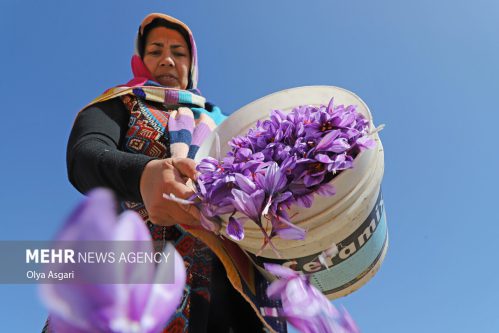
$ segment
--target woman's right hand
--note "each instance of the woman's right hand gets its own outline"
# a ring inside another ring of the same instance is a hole
[[[200,225],[200,214],[198,209],[193,205],[184,205],[163,198],[163,193],[169,194],[171,193],[180,198],[187,199],[194,194],[194,191],[186,185],[188,179],[195,180],[197,172],[195,168],[196,164],[192,159],[184,158],[168,158],[166,159],[153,160],[147,163],[142,173],[140,184],[140,190],[145,207],[148,211],[149,219],[152,223],[164,226],[170,226],[175,224],[196,225]]]

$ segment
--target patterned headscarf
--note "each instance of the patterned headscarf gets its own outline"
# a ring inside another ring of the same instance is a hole
[[[186,41],[189,46],[191,55],[191,66],[189,76],[189,85],[186,89],[196,89],[198,82],[198,73],[197,50],[194,38],[192,33],[188,26],[181,21],[168,15],[157,13],[152,13],[145,17],[140,26],[136,37],[135,48],[135,55],[132,59],[132,68],[135,77],[145,76],[152,80],[152,76],[142,62],[143,53],[142,53],[145,42],[145,38],[144,33],[147,27],[154,21],[156,26],[161,26],[161,23],[167,24],[167,26],[179,31],[184,37],[189,37]]]

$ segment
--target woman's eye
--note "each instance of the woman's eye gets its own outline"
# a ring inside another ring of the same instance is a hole
[[[188,56],[186,54],[182,53],[175,53],[175,56],[182,57]]]
[[[161,54],[161,52],[157,50],[155,51],[149,51],[148,54],[150,55],[157,56]]]

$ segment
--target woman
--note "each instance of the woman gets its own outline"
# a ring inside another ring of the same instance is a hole
[[[197,89],[197,67],[195,43],[190,29],[181,21],[163,14],[150,14],[142,21],[136,41],[136,54],[132,59],[133,79],[126,84],[108,90],[80,112],[73,126],[68,145],[67,158],[69,180],[82,194],[97,186],[112,188],[123,203],[123,208],[136,210],[148,225],[153,239],[172,242],[183,257],[187,271],[187,281],[183,299],[176,313],[165,326],[164,332],[262,332],[265,326],[269,331],[285,332],[286,323],[273,317],[265,317],[266,313],[275,313],[279,304],[265,298],[265,291],[268,284],[253,267],[244,254],[235,244],[220,238],[200,227],[199,213],[193,206],[183,206],[162,198],[162,193],[172,193],[185,199],[194,193],[185,183],[188,178],[195,180],[196,171],[193,159],[199,145],[209,132],[225,118],[218,108],[206,102]]]

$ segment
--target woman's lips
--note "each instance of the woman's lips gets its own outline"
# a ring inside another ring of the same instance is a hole
[[[178,84],[178,80],[177,77],[171,74],[160,74],[162,75],[158,75],[157,78],[158,82],[164,85],[172,85],[170,84],[176,85]]]

